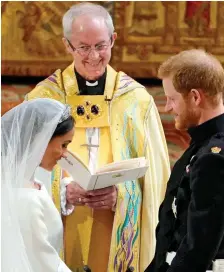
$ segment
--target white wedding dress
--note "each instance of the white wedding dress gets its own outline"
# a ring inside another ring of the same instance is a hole
[[[60,215],[46,189],[42,184],[40,190],[32,188],[26,188],[20,189],[18,208],[20,228],[29,261],[32,266],[32,271],[39,272],[71,272],[71,271],[60,258],[59,253],[63,244],[63,227]]]
[[[70,107],[52,99],[41,98],[30,101],[25,101],[12,109],[2,116],[1,121],[1,233],[1,271],[8,272],[72,272],[60,258],[59,254],[63,244],[63,227],[60,215],[55,206],[49,193],[51,190],[51,178],[47,179],[43,178],[43,184],[40,190],[30,188],[30,181],[36,180],[34,177],[36,170],[41,163],[50,141],[58,125],[70,117]]]

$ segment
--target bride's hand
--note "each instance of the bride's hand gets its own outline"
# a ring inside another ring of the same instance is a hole
[[[66,188],[66,198],[68,203],[77,206],[77,205],[81,205],[81,206],[85,205],[86,201],[88,201],[88,194],[86,190],[85,190],[76,183],[74,182],[72,182],[68,184]]]

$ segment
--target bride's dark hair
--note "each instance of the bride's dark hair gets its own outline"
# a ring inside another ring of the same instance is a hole
[[[75,121],[73,117],[71,116],[70,115],[67,119],[62,122],[58,124],[51,138],[52,140],[54,137],[61,136],[72,130],[75,124]]]

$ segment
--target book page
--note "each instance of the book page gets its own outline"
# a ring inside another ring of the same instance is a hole
[[[81,160],[77,155],[75,155],[68,151],[67,156],[67,158],[63,158],[60,160],[58,162],[59,165],[73,177],[74,181],[79,183],[82,187],[82,183],[85,187],[87,185],[90,179],[91,175],[91,174],[88,168]]]
[[[144,176],[148,168],[148,166],[145,166],[141,167],[129,169],[119,170],[92,175],[87,190],[92,190],[104,188],[121,183],[126,181],[135,180]]]
[[[129,159],[121,161],[108,164],[98,169],[96,173],[94,174],[91,173],[88,168],[77,155],[72,153],[68,151],[66,158],[63,158],[57,163],[72,176],[74,181],[78,183],[83,189],[88,190],[103,188],[117,184],[129,180],[134,180],[139,178],[143,176],[148,168],[148,162],[144,157]]]
[[[123,161],[115,162],[108,164],[96,170],[96,174],[108,172],[119,170],[132,169],[140,167],[142,167],[146,166],[147,162],[148,161],[144,158],[146,157],[139,157],[141,158],[136,158],[124,160]]]
[[[90,172],[88,168],[88,165],[87,167],[83,161],[82,161],[78,155],[73,153],[69,151],[67,151],[67,159],[71,160],[75,165],[76,161],[78,162],[85,168]]]

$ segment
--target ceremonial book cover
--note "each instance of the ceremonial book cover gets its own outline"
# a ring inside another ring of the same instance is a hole
[[[93,173],[88,168],[81,160],[78,156],[68,151],[67,158],[63,158],[57,163],[73,177],[74,181],[78,183],[83,189],[88,190],[100,189],[103,188],[118,184],[119,183],[131,180],[135,180],[145,175],[148,168],[148,163],[145,157],[135,158],[121,161],[108,164],[98,169]]]

